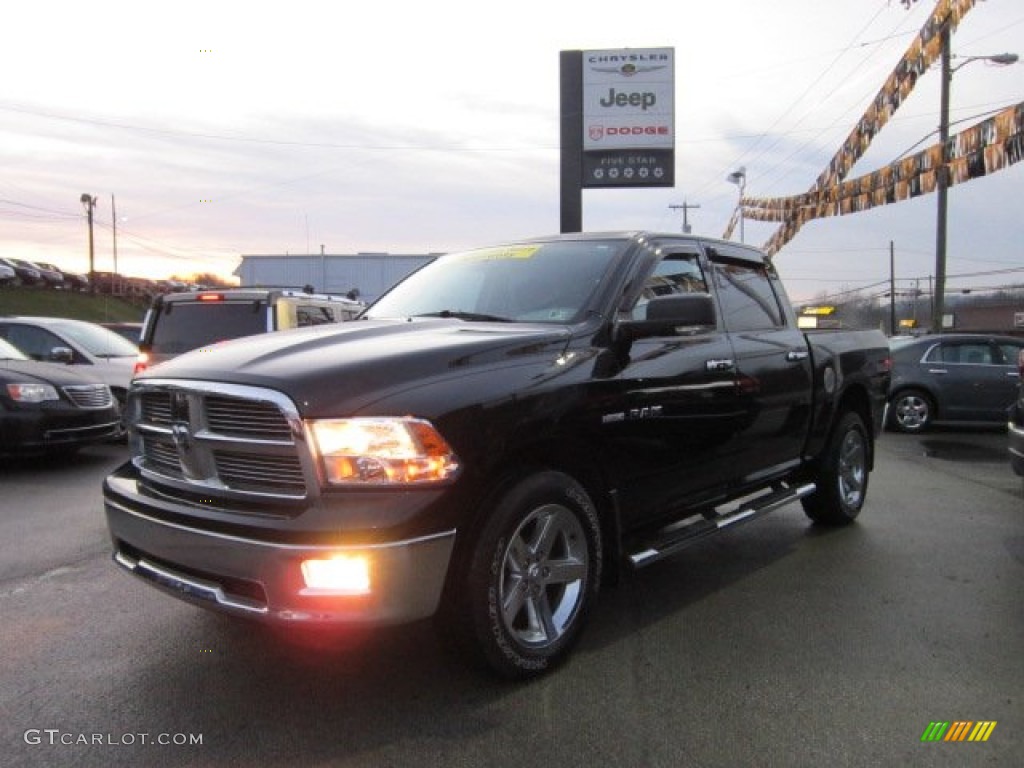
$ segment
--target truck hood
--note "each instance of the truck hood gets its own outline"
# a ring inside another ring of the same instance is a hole
[[[189,352],[148,369],[136,379],[182,379],[223,382],[271,388],[289,395],[307,418],[355,412],[376,401],[409,389],[451,378],[457,379],[487,369],[550,365],[564,351],[571,336],[568,327],[545,324],[515,324],[492,322],[466,322],[455,319],[414,318],[359,321],[287,331],[235,339]]]

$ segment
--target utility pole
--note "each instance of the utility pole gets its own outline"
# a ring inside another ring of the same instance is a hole
[[[966,57],[955,67],[951,66],[950,31],[948,20],[941,29],[941,77],[939,138],[941,149],[941,162],[936,172],[937,211],[936,218],[936,251],[935,288],[933,303],[932,331],[938,333],[942,331],[945,308],[944,297],[946,287],[947,261],[948,188],[950,184],[949,165],[950,158],[949,147],[950,88],[953,74],[961,68],[974,61],[985,61],[1001,66],[1011,65],[1019,61],[1019,55],[1012,53]]]
[[[890,336],[896,335],[896,312],[895,303],[896,299],[895,280],[895,266],[894,243],[891,239],[890,244]]]
[[[698,204],[689,204],[684,198],[684,203],[680,205],[676,204],[670,204],[668,208],[675,210],[681,209],[683,212],[683,223],[682,232],[686,234],[691,234],[691,228],[688,222],[688,218],[687,214],[689,209],[698,209],[702,206]]]
[[[88,221],[89,243],[89,267],[90,293],[95,293],[94,243],[93,232],[93,210],[96,204],[96,197],[83,193],[80,198],[80,202],[86,207]]]
[[[947,170],[948,154],[950,82],[952,77],[949,27],[948,22],[943,26],[940,39],[942,48],[941,57],[940,115],[939,138],[941,149],[941,162],[936,172],[937,194],[935,291],[933,301],[932,331],[939,334],[943,328],[944,298],[946,275],[947,224],[947,207],[948,185]]]

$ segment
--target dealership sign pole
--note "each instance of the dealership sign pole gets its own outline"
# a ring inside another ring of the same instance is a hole
[[[669,48],[561,51],[561,232],[574,232],[582,230],[582,188],[674,187],[674,49]]]

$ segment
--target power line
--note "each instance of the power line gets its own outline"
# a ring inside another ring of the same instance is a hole
[[[857,46],[852,42],[847,46],[840,50],[838,54],[828,66],[824,68],[816,79],[792,102],[787,107],[767,130],[758,137],[753,146],[744,152],[732,165],[740,164],[765,136],[769,135],[774,128],[811,92],[838,63],[844,56]],[[871,18],[854,36],[854,41],[868,29],[887,7],[889,3],[883,3]],[[781,141],[782,135],[769,146],[751,159],[745,163],[749,165],[756,165],[757,160],[763,157]],[[761,171],[757,174],[757,178],[761,178],[777,169],[781,163],[777,163],[766,171]],[[803,144],[782,162],[786,162],[798,152],[803,150],[813,139]],[[820,131],[814,138],[835,126],[844,115]],[[838,87],[832,87],[819,104],[834,95]],[[806,112],[795,124],[799,125],[807,116]]]

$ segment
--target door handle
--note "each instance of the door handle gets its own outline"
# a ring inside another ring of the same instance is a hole
[[[948,373],[948,370],[944,369],[928,369],[928,373],[933,374],[943,374],[943,375]]]
[[[799,362],[808,359],[808,352],[803,350],[792,350],[786,353],[786,360],[789,362]]]
[[[713,359],[706,361],[705,366],[708,372],[723,372],[733,370],[735,366],[734,360],[730,359]]]

